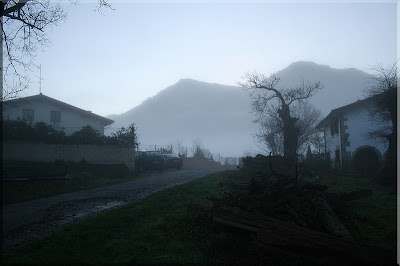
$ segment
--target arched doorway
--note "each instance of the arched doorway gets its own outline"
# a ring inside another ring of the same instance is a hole
[[[356,149],[356,150],[353,154],[353,160],[355,168],[361,175],[366,176],[371,176],[377,173],[378,170],[380,165],[380,160],[382,157],[380,153],[376,148],[369,146],[363,146]]]

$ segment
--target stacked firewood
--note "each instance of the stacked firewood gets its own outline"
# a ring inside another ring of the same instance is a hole
[[[284,158],[259,156],[254,158],[248,157],[244,160],[242,171],[252,178],[247,183],[237,184],[231,184],[231,193],[223,199],[213,199],[216,207],[213,213],[213,220],[215,227],[215,232],[210,237],[209,243],[217,250],[223,250],[224,244],[229,250],[224,250],[229,253],[235,250],[236,255],[243,253],[251,254],[252,263],[266,263],[303,264],[307,263],[320,264],[365,264],[383,264],[395,262],[395,254],[379,247],[371,247],[355,242],[353,238],[333,209],[341,203],[372,195],[372,190],[361,190],[348,193],[327,193],[328,186],[315,183],[306,183],[299,180],[299,175],[304,174],[294,165],[289,165]]]

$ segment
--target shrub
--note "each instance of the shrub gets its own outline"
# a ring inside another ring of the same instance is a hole
[[[33,123],[26,120],[19,119],[15,120],[3,120],[3,140],[24,140],[39,141],[47,143],[62,143],[65,139],[65,132],[54,127],[43,122]]]
[[[34,123],[22,119],[12,120],[7,119],[3,121],[3,140],[20,140],[42,142],[52,144],[95,144],[100,145],[104,144],[111,145],[126,145],[128,146],[133,145],[137,146],[138,142],[135,125],[131,124],[127,128],[123,127],[115,133],[110,136],[102,136],[99,132],[88,125],[68,136],[67,137],[63,128],[59,129],[54,126],[42,122]]]
[[[87,125],[80,130],[73,133],[67,139],[68,143],[77,144],[103,144],[104,142],[104,136],[103,136],[96,130],[91,127],[91,126]]]
[[[134,145],[137,147],[139,144],[136,132],[136,128],[134,124],[130,124],[127,128],[123,127],[120,128],[116,133],[112,133],[111,137],[106,137],[106,142],[107,144],[116,145]]]

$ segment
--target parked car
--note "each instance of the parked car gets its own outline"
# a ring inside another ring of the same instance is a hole
[[[183,159],[174,154],[162,154],[163,158],[164,156],[165,164],[165,168],[175,168],[179,170],[182,167],[183,163]]]
[[[161,171],[165,169],[164,158],[160,152],[152,151],[136,151],[135,154],[135,167],[138,172],[142,172],[148,170],[159,170]]]

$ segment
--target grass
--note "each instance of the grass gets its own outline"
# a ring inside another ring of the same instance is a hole
[[[158,192],[138,201],[60,230],[45,238],[34,241],[29,244],[16,249],[2,257],[5,263],[85,263],[200,263],[205,264],[209,262],[208,254],[214,254],[208,248],[205,241],[211,229],[211,222],[205,223],[193,222],[193,214],[188,211],[188,206],[199,204],[203,206],[211,206],[211,202],[207,198],[211,196],[222,196],[227,190],[226,186],[222,186],[227,180],[240,182],[247,178],[238,170],[218,173]],[[363,179],[347,177],[321,178],[320,182],[331,186],[329,190],[339,190],[350,191],[362,188],[369,188],[373,190],[373,196],[357,200],[351,202],[351,207],[358,213],[367,218],[362,221],[357,221],[356,226],[350,230],[356,240],[364,241],[372,245],[380,245],[385,247],[392,248],[396,246],[396,197],[389,188],[372,184],[370,179]],[[202,218],[200,212],[195,219]]]
[[[185,184],[173,187],[151,195],[144,199],[125,206],[58,231],[47,237],[33,242],[27,245],[14,250],[3,257],[5,263],[47,263],[51,264],[60,262],[75,263],[146,263],[154,262],[161,263],[200,263],[206,260],[202,252],[205,244],[198,239],[205,235],[202,228],[193,228],[187,209],[190,204],[208,205],[212,203],[206,197],[221,195],[226,189],[218,185],[226,174],[212,174]]]
[[[10,204],[48,197],[64,193],[68,193],[83,190],[99,187],[106,186],[129,181],[140,177],[131,175],[123,177],[114,178],[110,176],[97,174],[90,171],[84,171],[82,172],[72,173],[67,175],[68,179],[51,179],[19,181],[3,181],[2,185],[3,189],[3,204]]]
[[[350,192],[359,189],[370,189],[373,191],[373,195],[369,197],[363,198],[349,202],[349,204],[352,210],[358,217],[362,217],[364,219],[352,219],[352,226],[347,228],[352,235],[356,240],[365,242],[374,245],[378,245],[390,248],[396,248],[397,226],[397,202],[396,195],[393,191],[393,188],[379,185],[373,183],[372,178],[350,177],[336,176],[338,177],[323,177],[317,182],[329,186],[328,191],[339,191]]]

